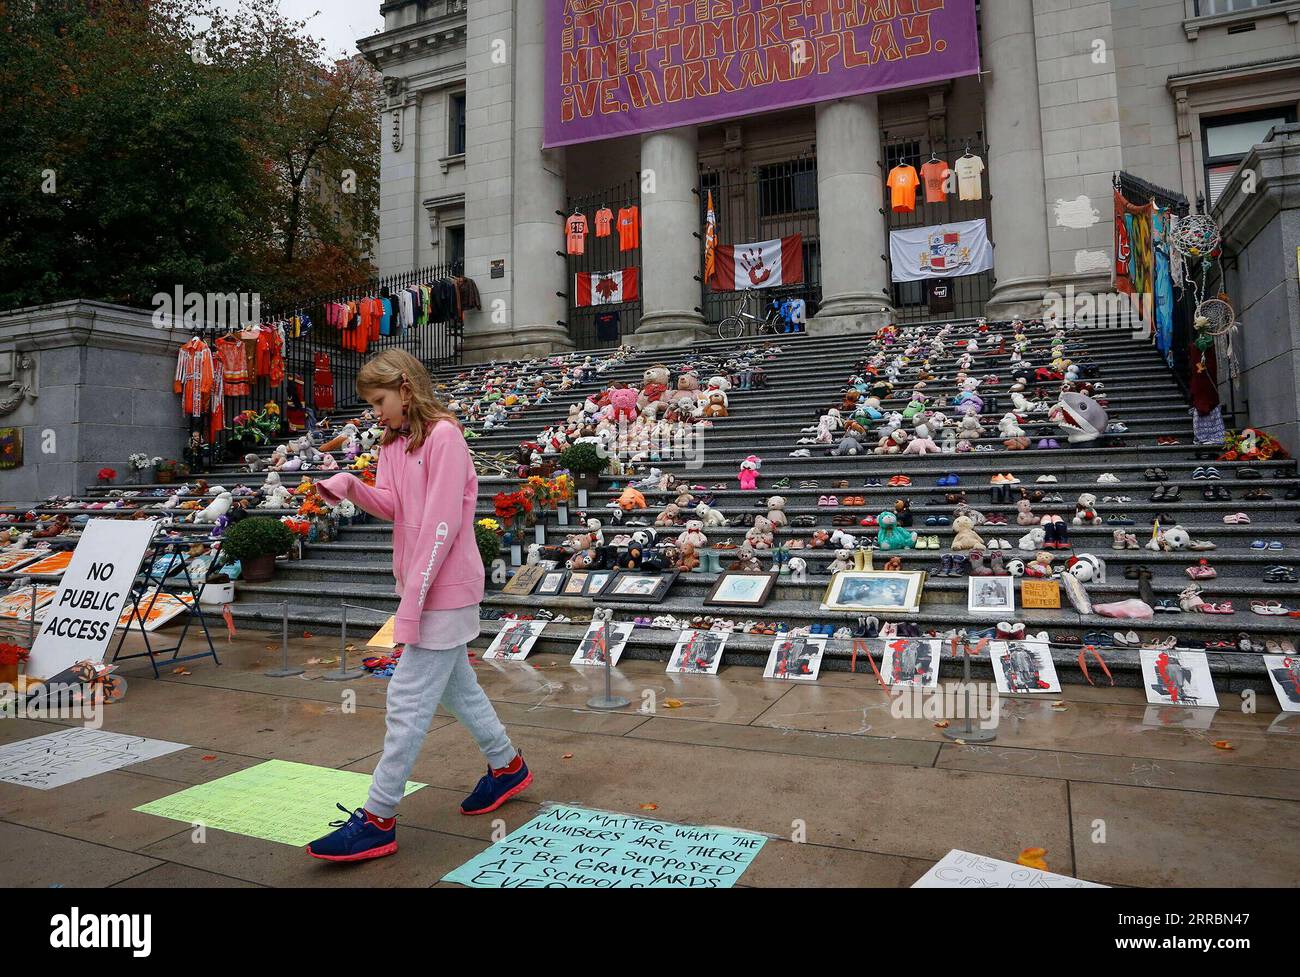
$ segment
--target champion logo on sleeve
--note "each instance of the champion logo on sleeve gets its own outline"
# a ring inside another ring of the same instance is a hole
[[[429,588],[437,555],[441,547],[449,534],[449,527],[445,521],[439,523],[435,531],[435,539],[427,565],[422,574],[423,581],[419,595],[418,606],[422,608]]]

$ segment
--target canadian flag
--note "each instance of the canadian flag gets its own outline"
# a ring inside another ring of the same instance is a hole
[[[633,267],[617,271],[577,274],[575,287],[576,303],[578,307],[598,305],[616,304],[638,299],[638,269]]]
[[[715,254],[714,273],[708,284],[716,291],[732,291],[795,284],[803,282],[802,238],[800,233],[772,240],[742,245],[718,245]]]

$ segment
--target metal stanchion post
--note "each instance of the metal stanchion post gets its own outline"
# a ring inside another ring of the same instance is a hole
[[[34,580],[32,583],[31,596],[29,608],[29,625],[28,630],[29,634],[28,649],[29,651],[34,648],[36,635],[36,615],[37,593],[37,584]]]
[[[290,668],[288,658],[288,602],[284,601],[282,605],[282,648],[283,664],[281,668],[272,670],[265,673],[268,677],[292,677],[304,674],[304,668]]]
[[[949,739],[980,743],[992,741],[996,738],[996,728],[992,729],[977,728],[972,721],[971,680],[970,655],[969,645],[962,640],[964,667],[963,681],[966,697],[965,718],[963,727],[956,729],[948,727],[941,730],[942,735]]]
[[[623,696],[612,696],[611,679],[612,669],[608,638],[608,622],[605,629],[604,668],[605,690],[603,696],[593,696],[587,703],[588,707],[595,709],[616,709],[626,707],[630,701]]]
[[[360,677],[366,674],[363,669],[348,670],[346,661],[347,653],[347,609],[349,605],[344,602],[341,606],[341,630],[340,665],[338,670],[326,673],[323,678],[328,681],[342,681]]]

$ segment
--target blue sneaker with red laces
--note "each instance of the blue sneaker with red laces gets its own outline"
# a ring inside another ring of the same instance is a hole
[[[494,771],[489,765],[487,774],[479,781],[474,790],[461,804],[461,813],[467,815],[479,815],[488,813],[497,809],[509,799],[525,790],[532,783],[532,776],[520,753],[509,766]]]
[[[310,843],[306,850],[312,857],[337,862],[351,862],[383,857],[397,852],[395,819],[379,819],[362,809],[351,812],[341,804],[337,804],[338,809],[348,816],[347,820],[330,822],[336,830]],[[386,830],[382,825],[384,820],[390,825]]]

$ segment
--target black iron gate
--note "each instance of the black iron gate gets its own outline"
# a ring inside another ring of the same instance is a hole
[[[568,196],[566,210],[562,218],[566,223],[569,216],[579,212],[586,217],[588,228],[582,255],[569,255],[566,248],[560,253],[566,257],[567,271],[566,276],[567,326],[570,337],[578,349],[586,349],[617,346],[636,329],[641,317],[644,282],[640,230],[635,237],[635,247],[622,249],[618,224],[619,211],[625,208],[636,208],[639,222],[641,199],[639,174],[633,173],[626,181],[594,192]],[[634,267],[638,273],[638,286],[635,300],[579,306],[577,290],[577,275],[584,273],[593,274],[625,270]],[[598,235],[597,214],[607,208],[613,217],[607,235]],[[598,328],[597,316],[611,312],[618,317],[617,324],[604,323],[604,330]]]
[[[992,290],[993,271],[948,278],[952,303],[951,312],[944,306],[931,309],[928,281],[892,282],[892,300],[900,322],[921,321],[938,318],[969,318],[983,315]],[[983,159],[987,158],[983,132],[967,137],[948,137],[943,141],[932,143],[928,134],[892,137],[886,132],[882,145],[883,167],[882,180],[887,180],[889,172],[896,166],[908,163],[919,172],[928,161],[938,160],[954,167],[958,158],[968,153]],[[916,209],[910,213],[896,213],[892,211],[889,186],[884,186],[882,203],[888,231],[982,219],[988,222],[990,214],[987,173],[982,178],[983,192],[979,201],[962,201],[957,193],[947,194],[943,203],[925,203],[924,185],[918,187]]]
[[[802,238],[804,282],[765,290],[764,299],[791,297],[805,299],[809,317],[814,314],[821,297],[817,175],[816,155],[808,152],[783,161],[752,165],[742,168],[702,168],[699,181],[700,226],[704,234],[710,191],[713,199],[719,244],[736,245],[779,238],[798,233]],[[701,314],[711,327],[735,310],[739,293],[713,291],[703,280],[703,245],[700,241]]]

